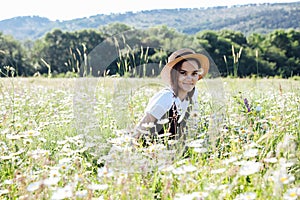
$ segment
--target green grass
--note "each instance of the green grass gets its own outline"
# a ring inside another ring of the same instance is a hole
[[[18,78],[0,78],[0,199],[155,199],[298,199],[300,194],[299,158],[300,124],[300,87],[299,80],[285,79],[239,79],[203,80],[198,83],[199,99],[199,109],[188,122],[192,126],[189,130],[189,134],[194,137],[188,141],[188,157],[183,158],[158,144],[145,148],[135,146],[129,136],[134,126],[142,116],[145,107],[150,97],[157,91],[163,87],[158,79],[129,79],[108,77],[97,79],[89,78],[80,81],[76,79]],[[215,124],[212,118],[221,116],[222,120]],[[248,106],[244,102],[247,98]]]

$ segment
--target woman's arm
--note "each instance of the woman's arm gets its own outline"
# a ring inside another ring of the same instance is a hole
[[[146,113],[141,120],[137,125],[135,129],[135,134],[134,132],[133,137],[137,139],[140,138],[141,135],[145,133],[148,133],[148,130],[147,130],[149,126],[154,126],[154,124],[157,120],[154,116],[149,113]]]
[[[133,137],[138,138],[143,134],[149,134],[149,129],[150,127],[154,127],[155,125],[154,123],[158,120],[170,109],[172,105],[174,100],[173,97],[174,96],[172,91],[168,89],[163,89],[158,93],[151,98],[146,108],[145,109],[145,113],[143,117],[137,125],[134,131]]]

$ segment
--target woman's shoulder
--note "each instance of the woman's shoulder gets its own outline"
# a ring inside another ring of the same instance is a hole
[[[168,88],[163,88],[165,89],[161,89],[160,91],[150,98],[148,105],[149,108],[149,106],[151,107],[155,105],[160,105],[160,106],[168,108],[171,107],[174,101],[174,94],[172,90]]]
[[[164,100],[168,101],[169,100],[173,100],[174,96],[174,92],[169,88],[164,88],[162,89],[151,98],[151,100]]]
[[[172,91],[173,90],[163,89],[162,89],[152,97],[149,101],[147,106],[145,110],[146,113],[150,113],[152,115],[157,119],[160,119],[171,107],[174,101],[174,95]]]

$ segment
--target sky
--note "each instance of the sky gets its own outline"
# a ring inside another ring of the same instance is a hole
[[[300,0],[205,0],[207,1],[199,0],[146,0],[148,1],[140,0],[8,0],[1,4],[0,13],[0,20],[8,19],[19,16],[36,16],[45,17],[51,20],[69,20],[77,18],[89,17],[94,15],[101,14],[122,13],[130,11],[135,12],[144,10],[161,9],[186,8],[203,8],[217,6],[226,6],[239,5],[253,3],[272,3],[295,2],[300,1]]]

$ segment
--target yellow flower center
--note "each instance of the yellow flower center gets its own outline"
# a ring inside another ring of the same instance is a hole
[[[282,182],[284,182],[289,179],[286,177],[281,177],[280,180]]]
[[[290,192],[290,197],[296,197],[298,195],[294,192],[292,192],[291,194]]]

